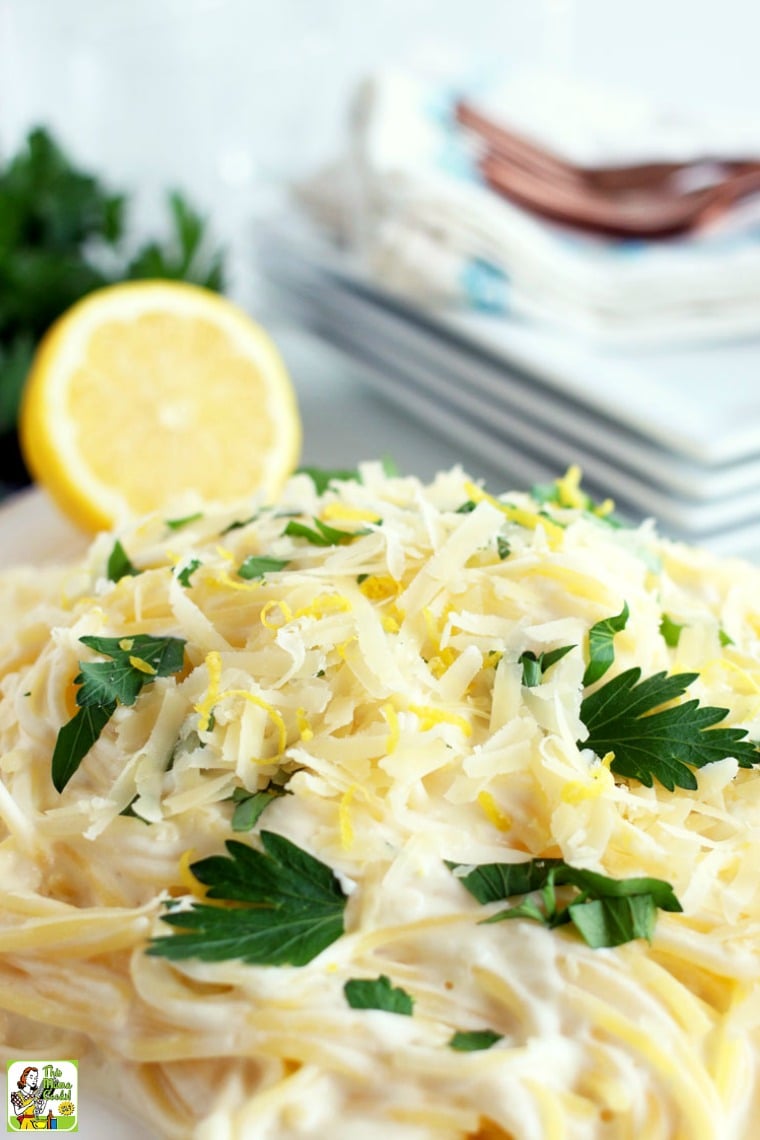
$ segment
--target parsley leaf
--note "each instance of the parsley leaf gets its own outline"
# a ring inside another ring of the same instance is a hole
[[[550,928],[572,923],[591,948],[616,946],[640,938],[652,939],[657,909],[680,913],[682,908],[669,883],[656,878],[642,877],[615,879],[602,874],[573,867],[558,859],[536,859],[517,864],[486,864],[470,869],[460,880],[479,902],[488,903],[518,895],[541,894],[539,899],[527,898],[522,902],[497,913],[483,921],[487,924],[522,918],[537,921]],[[572,886],[579,892],[563,906],[559,905],[556,892],[557,886]],[[461,865],[449,863],[449,867],[456,872]]]
[[[344,985],[344,993],[350,1007],[354,1009],[376,1009],[407,1016],[411,1016],[413,1012],[414,999],[400,987],[393,987],[387,975],[381,975],[375,980],[350,979]]]
[[[80,641],[96,652],[111,658],[122,668],[129,666],[149,680],[148,672],[155,676],[168,676],[179,671],[183,665],[185,640],[169,636],[159,637],[141,634],[124,638],[91,636],[83,636]],[[134,664],[135,660],[148,667],[147,671]]]
[[[522,667],[522,684],[527,687],[534,687],[542,681],[544,673],[560,660],[576,646],[567,645],[556,649],[536,655],[532,650],[524,651],[518,659]]]
[[[203,512],[199,511],[188,515],[180,517],[165,520],[166,526],[171,530],[176,531],[193,522],[203,518]]]
[[[167,195],[171,227],[169,237],[160,242],[154,240],[146,243],[134,256],[124,270],[124,276],[129,279],[150,279],[157,278],[188,281],[218,292],[224,288],[224,256],[222,250],[209,248],[206,232],[206,219],[193,208],[182,195],[175,191]]]
[[[266,573],[280,571],[289,565],[289,561],[266,556],[257,556],[251,555],[246,558],[238,568],[237,573],[241,578],[248,580],[262,578]]]
[[[259,518],[261,512],[257,512],[243,519],[234,520],[225,527],[219,534],[223,537],[234,530],[244,528]]]
[[[246,905],[229,908],[195,903],[187,910],[171,910],[161,916],[163,921],[179,929],[177,934],[153,939],[147,953],[175,960],[197,958],[207,962],[239,959],[253,964],[302,966],[308,963],[343,934],[346,898],[332,869],[279,834],[261,831],[262,851],[235,840],[226,841],[228,856],[212,856],[190,865],[192,874],[209,889],[207,897]]]
[[[201,566],[201,560],[197,558],[192,558],[176,575],[177,579],[184,587],[188,588],[192,586],[191,579],[192,575]]]
[[[318,495],[323,495],[333,481],[349,481],[362,482],[361,475],[357,469],[330,469],[313,466],[299,466],[296,470],[295,474],[305,474],[311,479]]]
[[[251,794],[242,788],[236,788],[233,794],[233,800],[236,806],[233,812],[231,823],[232,830],[236,832],[250,831],[254,826],[264,811],[273,800],[286,794],[285,789],[271,785],[267,788]]]
[[[51,767],[53,783],[57,791],[61,792],[78,769],[85,756],[96,741],[116,708],[116,702],[95,706],[83,707],[59,730],[53,754]]]
[[[541,888],[547,880],[549,873],[564,865],[562,860],[553,858],[539,858],[531,860],[509,863],[494,863],[477,865],[464,875],[456,874],[464,865],[446,861],[446,865],[454,872],[463,885],[480,903],[485,904],[503,900],[514,895],[527,894]]]
[[[507,539],[502,536],[497,536],[497,551],[499,559],[502,561],[509,557],[511,550],[511,546]]]
[[[462,1052],[468,1052],[479,1051],[491,1048],[494,1044],[503,1039],[503,1035],[489,1029],[468,1031],[456,1031],[447,1043],[451,1049]]]
[[[7,335],[6,344],[0,344],[0,434],[10,433],[14,430],[23,388],[35,353],[35,342],[29,332],[23,330]],[[4,456],[3,477],[9,479],[12,484],[23,479],[23,463],[21,455],[14,454]],[[16,440],[14,452],[18,452],[18,444]],[[0,204],[3,195],[0,191]]]
[[[627,623],[630,612],[625,602],[620,614],[602,620],[593,625],[589,631],[589,663],[584,674],[583,681],[584,686],[591,685],[602,677],[614,662],[614,647],[613,642],[615,634],[622,631]]]
[[[127,706],[133,705],[143,685],[145,674],[133,666],[126,655],[121,655],[118,659],[99,662],[80,662],[80,672],[75,678],[75,683],[81,686],[76,699],[79,707],[94,707],[121,704]]]
[[[573,923],[588,945],[593,948],[614,947],[636,939],[651,941],[654,933],[657,906],[651,893],[637,893],[621,897],[605,897],[572,904],[567,908]]]
[[[681,633],[684,627],[683,623],[677,623],[667,615],[663,614],[659,629],[660,633],[668,646],[674,648],[678,646]]]
[[[78,712],[59,730],[51,762],[51,775],[56,790],[61,792],[79,767],[84,757],[95,742],[118,705],[133,705],[143,686],[153,681],[156,676],[166,676],[178,672],[183,666],[185,641],[177,638],[137,635],[126,638],[86,636],[79,639],[83,644],[109,659],[101,662],[79,662],[80,671],[73,681],[79,688],[76,697]]]
[[[137,576],[142,572],[133,565],[121,542],[117,538],[107,561],[106,570],[107,577],[110,581],[117,582],[124,576]]]
[[[282,534],[294,537],[302,537],[314,545],[325,547],[347,543],[360,536],[371,532],[366,527],[356,531],[347,531],[331,526],[314,517],[314,528],[292,519],[287,524]]]
[[[578,746],[592,749],[599,757],[614,752],[611,770],[617,775],[636,779],[650,788],[655,778],[671,792],[676,786],[693,790],[698,786],[692,769],[732,756],[742,768],[760,763],[760,751],[747,737],[746,730],[738,728],[711,728],[729,714],[727,709],[701,705],[695,699],[667,708],[659,707],[680,697],[697,677],[697,673],[683,673],[669,676],[663,671],[641,681],[641,669],[635,666],[606,682],[581,702],[580,716],[590,735]]]

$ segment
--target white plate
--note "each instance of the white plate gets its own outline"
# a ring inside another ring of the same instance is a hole
[[[408,366],[412,360],[425,365],[442,378],[451,377],[485,407],[505,410],[516,422],[541,431],[545,444],[560,435],[592,453],[598,453],[640,476],[645,484],[662,488],[685,499],[718,500],[760,489],[760,454],[738,463],[707,466],[672,453],[592,410],[583,408],[560,392],[547,391],[542,383],[505,363],[498,366],[477,352],[460,347],[445,333],[435,333],[401,311],[381,307],[365,295],[342,287],[332,288],[328,285],[313,299],[356,337],[360,332],[379,354]]]
[[[549,391],[573,401],[587,411],[606,418],[671,453],[704,466],[730,463],[760,456],[760,338],[688,348],[648,350],[605,350],[550,329],[502,316],[479,315],[457,310],[423,309],[379,286],[351,259],[302,228],[274,226],[259,244],[259,254],[268,273],[287,286],[300,280],[318,291],[330,277],[352,290],[362,292],[376,304],[407,315],[432,332],[453,337],[462,348],[489,355],[494,362],[531,376]],[[297,240],[289,235],[295,228]]]
[[[533,483],[553,480],[577,455],[571,451],[563,456],[556,446],[549,459],[532,450],[524,434],[518,432],[508,437],[500,430],[494,435],[493,427],[500,428],[493,416],[475,417],[471,414],[470,397],[454,387],[443,392],[437,375],[427,388],[408,373],[402,373],[375,359],[350,337],[344,325],[342,334],[332,329],[335,344],[343,343],[362,379],[377,392],[453,442],[458,449],[492,457],[497,456],[503,474],[512,486],[527,487]],[[684,529],[682,514],[666,521],[665,516],[673,513],[665,500],[653,494],[649,510],[621,510],[622,515],[636,520],[650,514],[658,520],[661,533],[680,540],[708,547],[718,553],[755,559],[760,555],[760,523],[751,512],[746,521],[725,528],[708,531]],[[586,481],[590,491],[602,497],[609,493],[619,494],[621,486],[620,473],[611,467],[591,471],[587,463],[587,474],[595,476]],[[723,522],[722,513],[718,512],[718,520]]]
[[[587,407],[608,416],[667,449],[703,464],[726,463],[760,455],[760,340],[755,339],[676,350],[613,352],[595,351],[581,343],[514,322],[489,319],[483,316],[452,314],[440,320],[441,325],[460,332],[468,341],[539,375],[545,383]]]
[[[760,509],[760,455],[735,464],[702,465],[660,447],[594,411],[583,408],[535,380],[489,359],[403,305],[332,272],[325,272],[291,254],[271,268],[288,304],[324,338],[348,352],[353,360],[363,360],[387,370],[387,390],[394,374],[413,387],[405,394],[404,407],[430,428],[443,418],[433,406],[444,400],[457,415],[485,431],[476,452],[511,462],[512,453],[529,455],[554,475],[569,463],[580,462],[588,483],[603,495],[612,494],[633,517],[654,516],[677,537],[734,552],[745,552],[747,535],[753,552]],[[439,428],[442,435],[461,443],[463,435]],[[504,444],[510,446],[510,456],[504,457]]]
[[[0,569],[19,564],[40,565],[59,563],[75,558],[87,548],[89,538],[66,521],[49,498],[41,490],[30,488],[16,494],[0,504]]]
[[[375,352],[358,327],[340,318],[330,329],[332,342],[342,347],[356,359],[366,361],[384,371],[387,386],[399,379],[417,397],[419,417],[428,422],[431,409],[443,402],[464,421],[478,427],[482,433],[480,449],[490,456],[501,455],[505,445],[536,458],[554,478],[572,463],[580,462],[587,483],[601,496],[613,495],[640,517],[653,515],[676,531],[700,539],[716,532],[757,520],[760,513],[760,488],[715,502],[699,503],[670,495],[661,488],[637,479],[621,465],[592,452],[582,450],[572,440],[525,421],[509,410],[476,399],[465,386],[443,376],[439,369],[432,372],[408,359],[402,367],[394,355]]]

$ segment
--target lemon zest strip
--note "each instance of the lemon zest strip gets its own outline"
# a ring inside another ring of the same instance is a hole
[[[234,688],[226,690],[220,694],[220,700],[228,697],[237,696],[262,709],[266,712],[278,730],[278,757],[284,753],[287,743],[287,729],[283,717],[277,709],[263,698],[245,689]],[[260,762],[267,763],[271,760],[265,760]]]
[[[400,736],[400,730],[397,712],[392,703],[388,702],[382,706],[381,711],[387,722],[389,729],[389,733],[388,740],[386,744],[386,754],[389,755],[393,753],[398,745]]]
[[[339,823],[342,849],[346,851],[352,847],[355,838],[350,809],[353,800],[358,789],[357,784],[352,784],[341,797],[339,808]]]
[[[475,502],[487,501],[502,513],[511,521],[528,529],[536,530],[540,527],[544,529],[548,543],[551,549],[558,549],[564,541],[564,529],[544,515],[539,514],[517,506],[503,503],[473,483],[467,481],[465,489],[471,500]]]
[[[261,623],[268,629],[275,631],[293,620],[293,615],[291,610],[287,603],[283,600],[273,599],[265,604],[261,611],[260,618]],[[275,609],[279,609],[283,619],[279,624],[268,620],[269,614]]]
[[[339,520],[368,522],[376,524],[380,521],[376,512],[368,509],[355,507],[339,502],[333,502],[325,505],[322,510],[321,517],[323,521]]]
[[[402,584],[389,575],[379,574],[371,574],[359,584],[360,592],[370,600],[385,600],[397,596]]]
[[[306,616],[320,619],[330,613],[351,611],[352,607],[350,600],[342,595],[327,594],[319,596],[310,604],[297,610],[293,616],[295,619]]]
[[[215,573],[212,578],[206,579],[210,584],[242,591],[255,591],[261,588],[261,580],[236,580],[232,578],[228,571],[223,570]]]
[[[499,807],[491,793],[483,789],[477,796],[477,801],[483,812],[490,822],[499,830],[505,832],[510,830],[514,824],[512,818]]]
[[[296,712],[297,723],[301,739],[308,742],[313,739],[314,733],[308,717],[304,708],[299,707]]]
[[[472,726],[464,717],[448,711],[422,705],[410,704],[408,709],[418,717],[422,731],[427,731],[439,723],[448,723],[460,728],[464,735],[468,736],[472,735]]]
[[[213,650],[208,653],[205,659],[205,663],[208,674],[208,686],[206,696],[203,700],[195,704],[194,709],[199,715],[198,731],[205,731],[209,729],[213,707],[219,698],[222,665],[221,656],[218,651]]]

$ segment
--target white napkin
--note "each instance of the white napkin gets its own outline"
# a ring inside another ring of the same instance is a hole
[[[756,201],[743,204],[714,231],[655,241],[627,241],[588,235],[544,220],[490,190],[479,175],[474,141],[456,122],[452,111],[459,91],[442,89],[405,73],[386,72],[364,83],[354,98],[345,153],[340,160],[296,188],[301,202],[338,240],[352,248],[367,269],[379,282],[423,304],[463,306],[542,320],[605,343],[661,343],[706,340],[760,333],[760,222]],[[674,120],[639,100],[532,75],[491,91],[467,92],[493,116],[574,162],[620,164],[760,155],[760,124]]]

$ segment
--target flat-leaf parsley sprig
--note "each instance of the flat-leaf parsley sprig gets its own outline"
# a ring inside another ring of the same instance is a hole
[[[99,661],[79,661],[80,670],[73,683],[79,687],[76,697],[78,711],[59,731],[53,753],[51,771],[53,783],[57,791],[61,792],[78,769],[82,761],[105,727],[118,705],[132,706],[143,688],[159,677],[175,674],[183,668],[185,640],[173,637],[158,637],[142,634],[123,638],[113,637],[84,636],[78,640],[107,660]]]
[[[189,909],[174,908],[161,915],[163,921],[179,929],[177,934],[155,938],[146,953],[174,960],[195,958],[209,962],[239,959],[250,964],[303,966],[343,935],[346,897],[338,879],[331,868],[278,833],[260,831],[261,850],[235,840],[226,841],[227,855],[215,855],[192,864],[190,869],[195,878],[208,888],[207,898],[231,903],[230,907],[192,903]]]
[[[745,729],[733,727],[714,728],[729,715],[726,708],[700,705],[696,698],[672,705],[700,675],[693,672],[668,675],[663,671],[642,679],[641,667],[633,667],[606,681],[583,699],[579,716],[589,732],[587,738],[578,742],[578,747],[591,749],[599,758],[612,754],[611,771],[616,775],[637,780],[649,788],[656,780],[670,792],[679,787],[694,791],[698,786],[693,769],[730,757],[735,758],[740,767],[748,768],[760,762],[760,752]],[[589,662],[584,677],[584,685],[595,683],[608,672],[614,661],[614,636],[627,626],[629,608],[625,603],[620,614],[596,623],[589,632]]]
[[[699,675],[695,673],[682,673],[669,676],[663,671],[642,680],[640,668],[634,667],[609,680],[582,701],[580,715],[590,734],[580,746],[591,749],[599,756],[614,753],[611,770],[614,774],[636,779],[649,788],[655,779],[671,792],[676,786],[694,791],[698,785],[692,770],[729,757],[735,758],[740,767],[748,768],[760,762],[760,753],[743,728],[713,728],[728,715],[728,709],[701,705],[696,698],[670,707],[661,707],[682,696]]]

